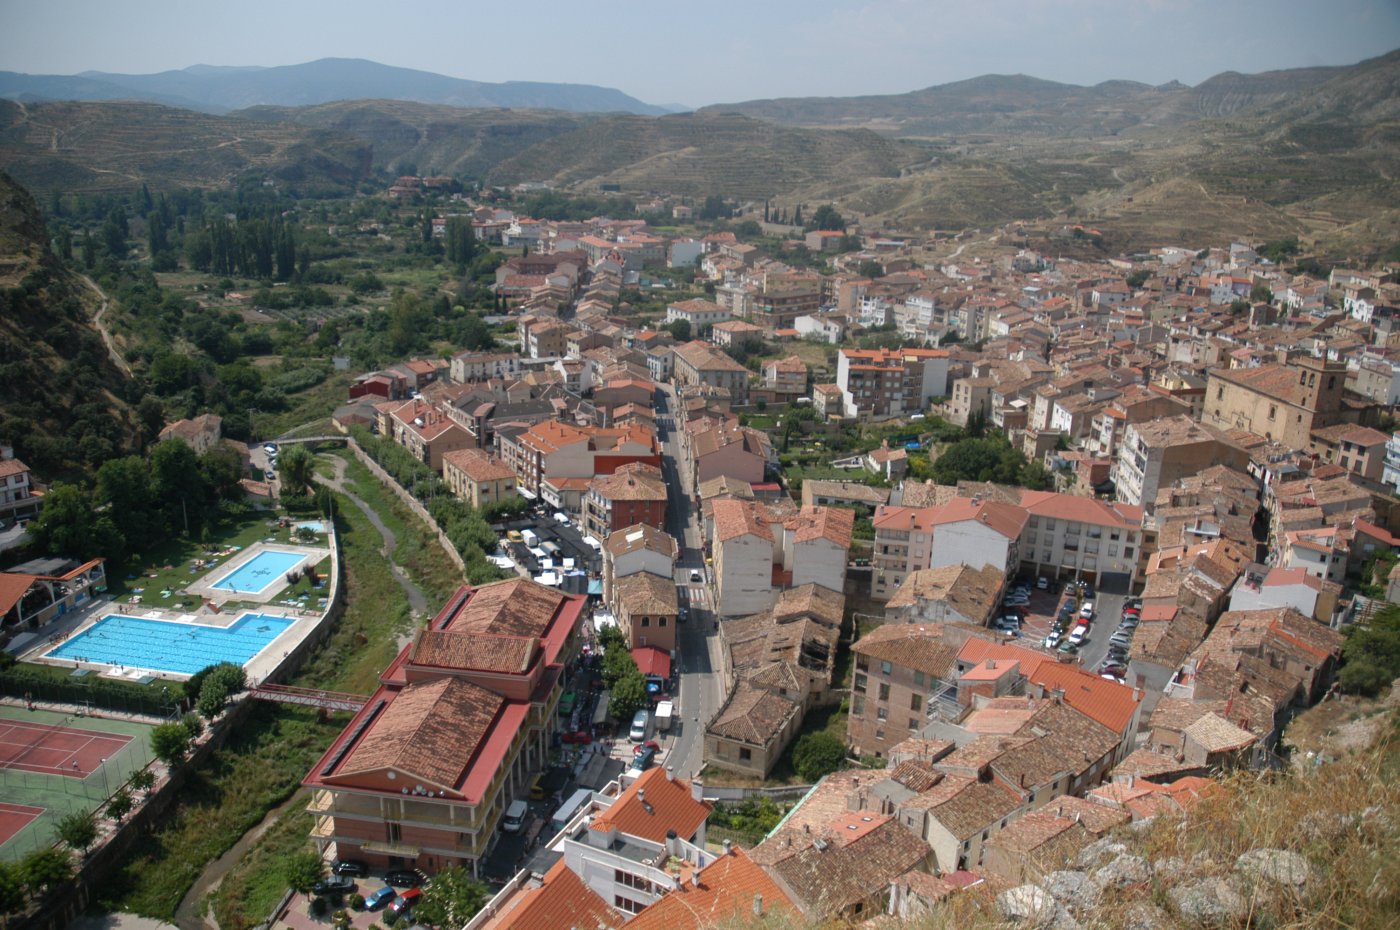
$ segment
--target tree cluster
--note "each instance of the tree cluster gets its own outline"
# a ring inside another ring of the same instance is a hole
[[[1350,693],[1373,696],[1385,688],[1400,675],[1400,607],[1390,604],[1376,613],[1368,625],[1349,628],[1342,652],[1343,662],[1338,678],[1341,688]]]
[[[939,455],[930,468],[931,476],[938,484],[953,485],[960,481],[992,482],[1025,487],[1034,490],[1045,490],[1052,485],[1052,478],[1042,465],[1030,462],[1002,436],[998,435],[962,439],[953,443]]]

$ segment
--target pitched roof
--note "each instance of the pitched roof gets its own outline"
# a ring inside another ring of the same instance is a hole
[[[773,539],[772,531],[769,527],[768,513],[762,504],[756,502],[721,498],[713,501],[712,516],[716,540],[722,542],[745,535],[754,535],[771,543]]]
[[[626,788],[612,805],[594,817],[590,829],[606,833],[616,829],[622,834],[664,844],[668,831],[673,830],[682,838],[692,837],[708,816],[713,806],[710,802],[694,800],[689,781],[670,776],[664,768],[654,767],[645,772]]]
[[[803,544],[819,540],[826,540],[841,548],[849,548],[852,540],[855,517],[855,512],[849,508],[828,506],[804,506],[798,514],[784,521],[784,528],[794,532],[793,544]]]
[[[838,913],[885,892],[891,881],[924,862],[932,854],[929,846],[900,822],[890,817],[861,813],[857,817],[870,817],[873,827],[860,829],[860,835],[848,842],[820,840],[769,867],[769,871],[792,896],[805,913],[826,914]],[[848,824],[838,824],[843,831]]]
[[[707,733],[757,746],[764,746],[777,740],[787,720],[800,709],[799,705],[788,699],[751,685],[746,679],[741,679],[736,684],[728,699],[706,728]]]
[[[673,580],[643,571],[613,579],[613,587],[616,593],[616,602],[625,606],[631,614],[651,613],[674,614],[678,606],[677,589]]]
[[[358,743],[353,748],[334,776],[336,780],[379,771],[397,771],[416,779],[433,788],[454,790],[505,699],[464,679],[447,677],[406,686],[390,701]]]
[[[975,521],[984,524],[1008,539],[1018,539],[1028,519],[1027,511],[1018,506],[988,501],[977,501],[965,498],[956,498],[941,506],[933,508],[929,519],[933,526]]]
[[[614,557],[637,551],[648,550],[664,555],[673,560],[677,557],[677,548],[675,539],[663,530],[644,524],[636,524],[616,531],[608,535],[605,545]]]
[[[630,930],[705,930],[750,917],[757,899],[765,915],[775,910],[790,914],[793,903],[773,879],[741,849],[732,848],[699,871],[694,881],[686,881],[635,916],[625,925]]]
[[[445,453],[443,457],[444,467],[450,465],[460,470],[473,481],[480,482],[509,479],[515,477],[513,469],[501,460],[479,449],[461,449]]]
[[[568,868],[564,859],[560,857],[544,876],[541,885],[521,891],[517,898],[506,903],[507,908],[483,925],[482,930],[555,930],[572,927],[600,930],[621,927],[624,918],[587,885],[581,878]]]
[[[869,631],[852,646],[852,651],[878,661],[889,661],[894,665],[941,677],[947,675],[954,668],[958,654],[958,646],[942,638],[942,625],[886,624]]]

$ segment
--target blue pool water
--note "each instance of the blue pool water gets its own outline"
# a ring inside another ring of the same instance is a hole
[[[236,570],[224,576],[210,587],[214,589],[239,593],[261,594],[268,588],[276,584],[285,584],[285,575],[293,568],[301,564],[306,558],[306,554],[269,549],[260,551],[251,559]]]
[[[324,523],[320,521],[301,521],[294,524],[294,528],[299,530],[305,528],[309,529],[319,534],[323,534],[327,531]]]
[[[119,614],[108,615],[47,654],[50,658],[85,661],[188,674],[192,674],[214,663],[226,661],[243,665],[261,651],[294,622],[288,618],[250,613],[241,616],[227,628],[133,617]]]

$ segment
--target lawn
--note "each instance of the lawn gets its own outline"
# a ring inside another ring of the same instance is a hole
[[[206,539],[198,540],[181,537],[172,538],[150,553],[133,554],[129,561],[131,565],[145,568],[131,568],[124,577],[108,576],[108,593],[116,602],[125,602],[131,595],[140,594],[146,606],[176,606],[180,603],[177,598],[178,592],[205,573],[206,569],[194,569],[191,562],[198,558],[206,558],[212,553],[235,547],[242,549],[273,534],[269,521],[275,521],[275,515],[269,512],[249,512],[222,521],[210,529]],[[161,598],[160,591],[173,591],[170,598]],[[198,598],[194,598],[189,606],[198,606]]]

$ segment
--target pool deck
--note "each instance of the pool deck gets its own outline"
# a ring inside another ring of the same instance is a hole
[[[155,678],[181,682],[192,676],[168,670],[111,665],[107,663],[50,658],[44,654],[56,646],[94,626],[104,616],[119,615],[164,621],[174,624],[194,624],[226,628],[246,613],[283,617],[295,622],[243,665],[250,683],[262,682],[280,665],[289,652],[316,629],[324,612],[280,607],[250,607],[228,610],[205,604],[196,610],[164,609],[117,603],[108,598],[99,598],[80,611],[71,613],[41,628],[34,639],[23,642],[16,654],[19,660],[86,671],[110,679],[137,681]]]
[[[330,548],[279,543],[274,544],[260,542],[249,546],[189,584],[183,589],[186,594],[221,604],[231,601],[249,602],[261,604],[269,603],[277,593],[287,586],[285,580],[281,575],[259,592],[233,591],[215,586],[266,551],[273,551],[300,555],[303,559],[295,568],[300,569],[317,564],[331,554]]]

